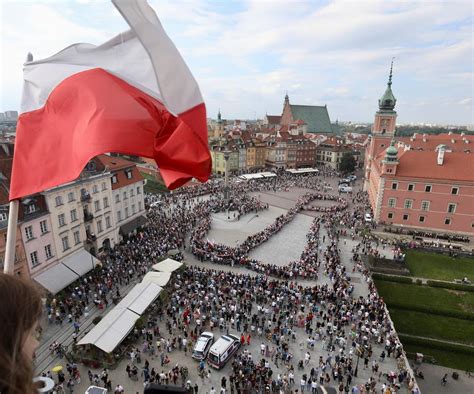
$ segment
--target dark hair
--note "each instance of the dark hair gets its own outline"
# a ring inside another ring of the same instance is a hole
[[[32,382],[33,376],[32,362],[23,354],[23,346],[28,334],[40,318],[42,306],[41,293],[32,283],[14,276],[0,273],[0,394],[31,394],[37,392]]]

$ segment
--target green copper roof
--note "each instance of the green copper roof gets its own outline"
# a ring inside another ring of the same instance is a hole
[[[331,123],[328,112],[326,106],[316,106],[294,105],[290,105],[292,116],[294,121],[300,119],[306,122],[308,127],[308,132],[313,133],[333,133]]]
[[[393,66],[393,58],[392,60],[388,83],[387,82],[387,87],[382,97],[379,101],[379,108],[382,110],[393,110],[395,106],[396,102],[396,98],[395,98],[391,89],[392,82]]]
[[[398,152],[397,147],[396,149],[393,145],[388,148],[387,147],[386,154],[392,156],[396,156]]]

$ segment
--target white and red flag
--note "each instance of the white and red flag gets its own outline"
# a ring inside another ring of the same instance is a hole
[[[27,62],[24,67],[24,84],[20,115],[18,120],[10,192],[10,201],[76,179],[89,160],[97,155],[108,152],[123,153],[155,159],[166,184],[172,190],[194,177],[201,181],[207,180],[211,170],[211,160],[207,140],[206,110],[198,85],[178,51],[165,32],[155,13],[145,0],[112,0],[131,29],[98,46],[87,44],[75,44],[46,59]]]

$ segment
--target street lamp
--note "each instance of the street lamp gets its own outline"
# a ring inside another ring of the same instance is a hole
[[[229,220],[229,192],[230,192],[228,184],[229,168],[229,160],[231,151],[226,148],[223,153],[224,154],[225,166],[225,178],[224,193],[224,197],[226,205],[226,211],[227,217]]]
[[[354,376],[357,377],[358,375],[358,370],[359,360],[363,355],[365,350],[362,346],[358,345],[357,346],[356,350],[357,354],[357,359],[356,368],[354,372]]]

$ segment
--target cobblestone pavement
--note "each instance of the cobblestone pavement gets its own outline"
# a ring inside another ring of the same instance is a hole
[[[228,221],[226,217],[214,217],[209,239],[214,239],[218,242],[225,242],[230,245],[243,240],[246,236],[262,229],[286,209],[291,208],[298,197],[307,190],[297,189],[288,192],[260,193],[262,200],[270,203],[270,210],[259,213],[258,218],[254,215],[246,215],[239,221]],[[254,255],[267,262],[269,257],[274,262],[280,264],[298,257],[306,241],[305,235],[312,220],[310,216],[299,214],[292,223],[288,224],[281,232],[253,251]],[[150,367],[161,373],[162,369],[166,372],[176,364],[188,367],[190,373],[189,378],[193,384],[198,383],[200,393],[208,393],[212,387],[219,391],[221,378],[229,375],[231,367],[229,362],[221,371],[211,370],[210,378],[199,379],[197,372],[197,363],[189,356],[177,350],[168,354],[171,361],[169,366],[161,367],[159,357],[152,358],[142,355],[142,366],[146,358],[150,363]],[[39,351],[42,361],[37,364],[37,373],[49,370],[55,365],[65,365],[65,360],[44,357],[50,343],[55,339],[66,344],[71,343],[72,326],[66,325],[62,328],[52,325],[45,328]],[[297,361],[304,358],[307,337],[302,328],[297,328],[297,340],[289,345],[293,356],[296,384],[293,388],[299,388],[299,382],[303,373],[309,374],[311,368],[321,355],[325,359],[330,355],[323,348],[322,343],[317,343],[314,350],[310,350],[311,362],[303,371],[297,370]],[[359,272],[352,273],[351,250],[356,242],[345,238],[340,240],[340,250],[341,258],[351,276],[355,296],[365,296],[368,292],[367,284]],[[109,371],[109,375],[112,381],[112,387],[119,383],[124,387],[126,393],[143,393],[142,378],[137,382],[130,380],[125,372],[125,368],[129,360],[123,360],[116,369]],[[256,273],[242,268],[203,263],[196,260],[192,254],[185,252],[185,262],[190,265],[256,275]],[[272,345],[266,338],[261,338],[254,334],[250,346],[245,346],[251,353],[255,360],[260,359],[260,343]],[[79,364],[82,382],[74,387],[74,392],[83,393],[89,385],[86,368]],[[83,321],[81,327],[81,338],[92,326],[91,322],[94,316],[107,313],[93,308],[88,318]],[[365,383],[372,374],[370,367],[365,369],[361,359],[358,377],[353,379],[353,383]],[[397,370],[394,358],[389,358],[379,365],[383,373]],[[318,281],[301,280],[297,282],[305,286],[328,283],[330,279],[322,275]],[[274,362],[270,362],[274,375],[287,373],[287,368],[283,365],[276,366]],[[455,389],[457,382],[450,382],[449,387],[441,387],[448,392],[468,393]],[[382,351],[381,345],[374,345],[374,355],[378,356]],[[438,393],[436,387],[427,386],[429,393]],[[164,319],[160,324],[160,332],[166,333]],[[430,371],[425,370],[426,384],[430,378]],[[321,238],[327,233],[322,228],[320,234]],[[213,331],[217,337],[221,334],[218,329]],[[437,376],[435,382],[440,384]],[[93,369],[93,373],[101,372]],[[132,282],[127,288],[133,287]],[[122,295],[128,290],[123,289]],[[434,371],[438,376],[441,372]],[[141,342],[136,345],[141,348]],[[402,394],[407,391],[402,389]],[[383,252],[389,254],[388,250]]]

